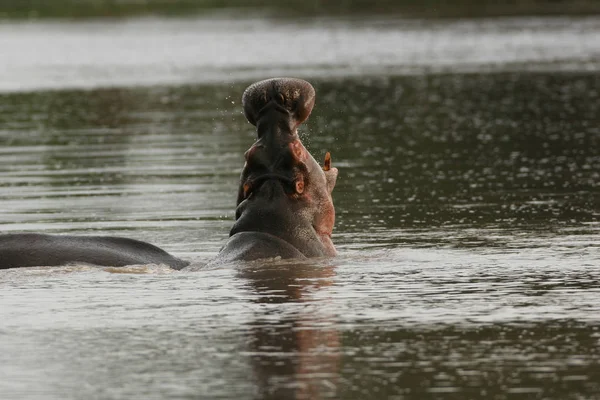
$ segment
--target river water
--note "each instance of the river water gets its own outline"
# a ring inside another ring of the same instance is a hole
[[[120,235],[148,241],[194,263],[196,271],[173,271],[162,266],[29,268],[0,271],[0,399],[311,399],[328,398],[351,399],[579,399],[600,397],[600,57],[600,18],[551,18],[427,21],[383,19],[241,20],[219,16],[211,19],[9,23],[0,24],[0,221],[1,231]],[[240,96],[250,82],[275,75],[294,75],[310,79],[317,91],[317,107],[302,132],[307,147],[320,160],[328,150],[340,174],[334,194],[337,216],[333,239],[341,254],[333,259],[298,262],[269,261],[208,269],[201,267],[218,252],[232,223],[238,175],[255,134],[241,113]]]

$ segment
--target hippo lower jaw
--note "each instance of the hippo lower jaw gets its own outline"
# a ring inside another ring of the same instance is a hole
[[[321,210],[320,205],[305,204],[297,193],[286,195],[284,187],[288,186],[297,189],[297,182],[283,175],[275,173],[267,173],[256,177],[244,184],[244,199],[238,205],[236,216],[236,222],[230,232],[230,239],[220,252],[219,257],[227,259],[251,260],[276,257],[287,258],[331,257],[337,254],[331,238],[331,230],[327,230],[327,224],[320,226],[309,221],[321,221],[313,217],[307,218],[302,217],[306,209],[314,209],[328,215],[333,213],[333,209]],[[328,173],[337,174],[337,169],[331,169],[331,156],[327,153],[323,169]],[[242,246],[243,250],[237,251],[236,245]],[[269,200],[264,203],[260,196]],[[263,190],[262,185],[267,186]]]
[[[270,259],[274,258],[289,259],[306,259],[314,257],[334,257],[337,253],[329,235],[325,234],[321,235],[317,234],[323,244],[323,250],[322,254],[310,253],[312,254],[305,254],[299,249],[287,241],[279,237],[269,233],[257,231],[247,231],[235,233],[231,236],[221,250],[216,259],[210,262],[210,265],[239,261],[252,261],[262,259]]]
[[[306,259],[306,256],[290,243],[278,237],[268,233],[247,231],[237,233],[231,236],[225,245],[221,250],[217,258],[211,262],[211,265],[242,260],[247,261],[269,258],[278,258],[287,259],[291,258]]]

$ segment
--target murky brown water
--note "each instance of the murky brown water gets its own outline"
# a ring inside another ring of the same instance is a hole
[[[340,173],[334,196],[338,216],[334,238],[341,255],[333,260],[257,264],[181,273],[155,265],[121,269],[80,266],[0,271],[0,399],[131,398],[341,399],[532,398],[574,399],[599,397],[600,383],[600,245],[600,73],[571,65],[567,68],[495,68],[496,72],[417,73],[409,76],[367,73],[353,78],[316,73],[310,78],[317,90],[317,107],[304,131],[309,148],[319,159],[329,150]],[[242,117],[239,100],[243,89],[263,67],[259,65],[245,77],[224,82],[85,90],[36,91],[0,94],[0,224],[2,232],[30,231],[83,234],[115,234],[150,241],[199,266],[216,254],[230,227],[243,152],[254,141],[252,128]],[[594,37],[588,21],[587,29],[562,28]]]

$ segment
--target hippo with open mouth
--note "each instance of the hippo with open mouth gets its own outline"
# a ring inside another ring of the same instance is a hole
[[[276,78],[255,83],[246,89],[242,98],[244,113],[249,122],[257,128],[258,139],[245,154],[246,161],[241,176],[237,200],[235,221],[228,240],[212,264],[277,257],[286,258],[301,258],[335,256],[336,251],[331,239],[335,216],[331,194],[336,182],[338,170],[331,167],[331,156],[327,153],[322,168],[303,145],[297,133],[297,127],[309,117],[315,102],[315,89],[305,80],[289,78]],[[104,266],[123,266],[137,264],[165,264],[175,269],[182,269],[190,264],[149,243],[121,237],[73,236],[22,233],[0,235],[0,269],[35,266],[57,266],[75,263],[86,263]]]

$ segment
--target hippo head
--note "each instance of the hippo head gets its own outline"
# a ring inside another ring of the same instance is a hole
[[[245,164],[242,172],[237,201],[236,220],[230,234],[230,240],[222,252],[233,251],[236,259],[252,259],[280,256],[284,258],[334,256],[336,252],[331,237],[335,216],[331,193],[335,185],[338,172],[336,168],[332,168],[330,154],[326,154],[323,168],[318,164],[302,143],[297,132],[298,126],[309,117],[315,102],[315,89],[305,80],[286,78],[276,78],[255,83],[246,89],[242,98],[244,113],[249,122],[257,128],[258,139],[245,154]]]

